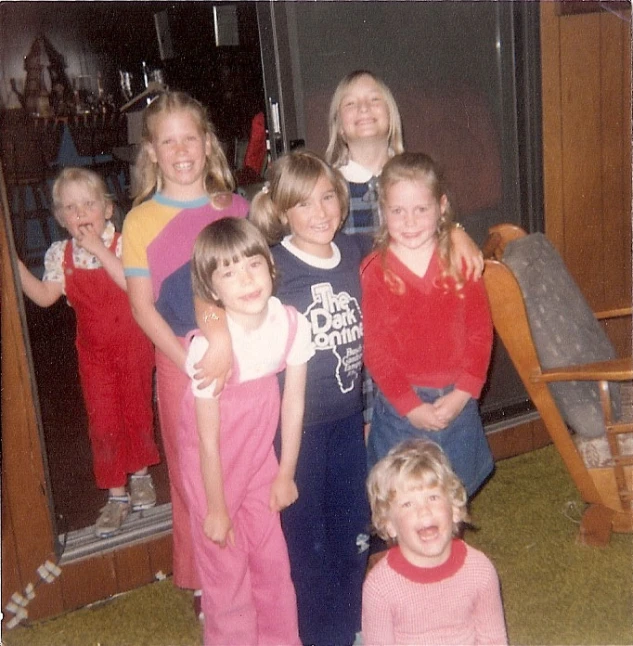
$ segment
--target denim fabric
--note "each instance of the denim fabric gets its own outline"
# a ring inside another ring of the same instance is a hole
[[[391,448],[402,441],[413,438],[422,438],[431,440],[440,445],[449,459],[455,472],[462,481],[470,497],[476,492],[493,470],[494,461],[486,439],[479,414],[477,401],[471,398],[460,414],[447,428],[440,431],[429,431],[416,429],[408,420],[397,413],[381,392],[377,392],[375,397],[371,428],[367,447],[369,468],[388,453]],[[453,385],[442,389],[414,387],[422,402],[430,403],[453,390]]]

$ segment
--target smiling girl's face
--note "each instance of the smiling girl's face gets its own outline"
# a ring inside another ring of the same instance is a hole
[[[372,139],[387,139],[389,134],[390,118],[388,106],[380,87],[372,77],[367,75],[363,75],[353,81],[344,92],[338,109],[340,128],[340,134],[348,144],[361,140]]]
[[[422,180],[401,180],[388,185],[382,204],[385,221],[391,242],[390,246],[395,252],[420,251],[432,251],[436,245],[438,221],[447,209],[447,199],[445,194],[438,200],[426,182]]]
[[[332,183],[325,174],[322,174],[317,181],[311,193],[307,198],[288,210],[284,214],[291,232],[291,242],[302,251],[321,258],[329,258],[332,254],[331,243],[341,224],[342,217],[340,200]]]
[[[206,173],[206,160],[211,151],[211,140],[203,132],[196,116],[191,110],[181,109],[159,114],[153,119],[151,128],[152,140],[147,149],[150,160],[158,166],[162,182],[161,192],[166,196],[178,200],[190,200],[205,196],[204,182]]]
[[[251,256],[241,256],[236,260],[230,259],[220,264],[213,272],[211,282],[215,298],[219,301],[228,313],[246,329],[253,329],[259,326],[266,316],[268,301],[272,294],[273,283],[269,265],[265,257],[260,254]]]

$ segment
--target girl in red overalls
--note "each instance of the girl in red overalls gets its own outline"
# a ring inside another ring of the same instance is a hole
[[[121,260],[121,239],[110,220],[113,213],[113,204],[101,177],[87,168],[66,168],[58,176],[52,190],[54,215],[73,239],[53,243],[45,255],[45,272],[41,282],[19,261],[20,276],[24,293],[39,306],[48,307],[65,294],[77,317],[76,344],[81,385],[88,416],[94,471],[97,487],[110,490],[108,500],[95,524],[95,532],[98,537],[106,537],[116,533],[131,510],[147,509],[155,505],[156,497],[148,467],[160,461],[153,434],[152,379],[154,356],[152,344],[133,320],[127,296]]]

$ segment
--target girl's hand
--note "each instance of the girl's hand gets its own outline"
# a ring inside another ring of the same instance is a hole
[[[279,512],[291,505],[298,499],[298,490],[294,480],[285,476],[278,474],[272,484],[270,496],[270,509],[274,512]]]
[[[226,381],[230,375],[232,366],[233,352],[230,337],[227,328],[226,332],[227,340],[220,329],[213,338],[209,340],[209,346],[203,357],[194,366],[197,372],[193,375],[196,381],[200,380],[198,384],[198,389],[203,389],[209,386],[215,381],[215,386],[213,394],[217,397],[223,389]]]
[[[442,430],[446,425],[442,421],[436,412],[432,404],[422,403],[406,415],[407,418],[415,428],[422,430],[435,431]]]
[[[194,375],[194,379],[199,382],[197,388],[203,389],[209,386],[215,381],[215,387],[213,393],[216,398],[223,389],[226,381],[230,375],[232,364],[232,348],[221,345],[213,347],[210,345],[202,358],[194,366],[197,372]]]
[[[77,235],[75,236],[75,240],[79,246],[94,255],[97,255],[99,251],[105,247],[102,239],[96,232],[92,224],[86,224],[79,227]]]
[[[461,228],[453,227],[450,233],[452,245],[451,256],[451,261],[456,268],[465,267],[465,278],[469,278],[477,280],[481,277],[484,267],[483,255],[481,251],[467,233]]]
[[[231,519],[226,511],[221,512],[209,513],[205,518],[203,526],[204,532],[208,539],[217,544],[223,549],[227,544],[231,546],[235,545],[234,531],[232,525]]]
[[[445,427],[449,425],[461,412],[471,397],[469,393],[456,389],[451,392],[437,399],[433,404],[437,417],[441,420]]]

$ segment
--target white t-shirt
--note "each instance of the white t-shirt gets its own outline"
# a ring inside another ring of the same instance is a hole
[[[240,383],[277,372],[287,347],[289,331],[289,319],[285,308],[277,297],[270,297],[266,319],[256,330],[246,331],[227,314],[227,323],[232,342],[234,357],[237,363]],[[315,353],[311,337],[311,330],[307,319],[301,314],[297,313],[297,327],[295,336],[286,359],[287,365],[300,365],[307,362]],[[189,348],[185,366],[186,372],[192,380],[191,386],[194,396],[201,398],[213,398],[214,382],[209,386],[201,390],[197,388],[199,382],[192,377],[196,371],[193,366],[201,359],[208,347],[208,342],[204,336],[200,335],[193,338]]]

